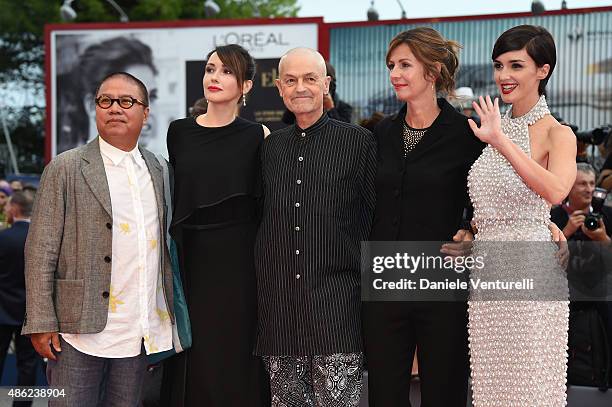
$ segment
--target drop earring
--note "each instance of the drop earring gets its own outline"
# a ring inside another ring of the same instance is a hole
[[[243,107],[246,107],[246,94],[243,93],[242,99],[242,103]]]

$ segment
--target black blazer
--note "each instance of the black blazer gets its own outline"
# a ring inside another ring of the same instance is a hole
[[[403,148],[402,123],[405,118],[407,108],[406,104],[397,114],[386,118],[377,125],[374,132],[378,145],[378,160],[376,184],[376,209],[370,240],[379,241],[448,241],[461,226],[464,209],[469,205],[467,190],[467,175],[472,164],[480,155],[485,144],[475,137],[468,124],[466,117],[457,111],[443,98],[439,98],[438,102],[441,112],[415,148],[404,158]]]
[[[29,226],[29,222],[17,221],[9,228],[0,232],[0,325],[11,325],[18,326],[22,325],[25,309],[24,252],[24,248]]]

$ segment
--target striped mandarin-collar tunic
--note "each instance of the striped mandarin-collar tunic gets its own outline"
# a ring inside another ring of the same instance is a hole
[[[368,239],[375,203],[376,142],[372,134],[367,129],[331,119],[325,113],[315,124],[304,130],[295,125],[274,132],[267,137],[262,147],[262,162],[264,189],[263,215],[256,243],[256,262],[258,293],[258,335],[255,353],[259,355],[282,355],[291,356],[362,352],[360,312],[360,242]]]

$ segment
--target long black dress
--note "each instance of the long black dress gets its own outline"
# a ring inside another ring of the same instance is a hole
[[[259,151],[263,136],[262,125],[238,118],[227,126],[211,128],[200,126],[193,117],[173,121],[169,127],[167,142],[170,162],[174,171],[174,209],[171,232],[178,245],[188,306],[192,325],[193,346],[186,354],[185,406],[217,406],[221,407],[269,405],[267,376],[259,358],[253,356],[256,327],[256,286],[254,266],[254,241],[258,223],[258,200],[261,194],[261,179]]]

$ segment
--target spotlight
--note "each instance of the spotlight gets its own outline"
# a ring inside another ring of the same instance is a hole
[[[72,4],[74,0],[65,0],[60,8],[60,15],[63,21],[70,21],[74,20],[77,16],[76,11],[72,8],[71,4]],[[107,4],[108,3],[119,13],[121,22],[129,22],[129,18],[122,8],[113,0],[106,0]]]
[[[60,15],[62,20],[67,21],[72,21],[76,18],[77,14],[75,10],[71,7],[71,3],[75,0],[65,0],[60,8]]]
[[[367,20],[370,21],[378,21],[379,19],[379,15],[377,11],[374,7],[374,0],[372,0],[370,8],[367,11]]]
[[[537,0],[533,0],[531,6],[531,12],[534,14],[540,14],[545,12],[546,11],[544,5],[541,1]]]
[[[212,0],[206,0],[204,3],[204,8],[205,14],[207,18],[211,18],[215,16],[219,13],[221,9],[219,5],[215,2]]]

